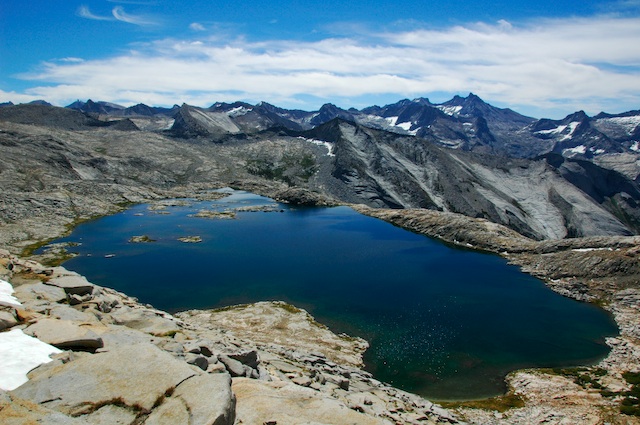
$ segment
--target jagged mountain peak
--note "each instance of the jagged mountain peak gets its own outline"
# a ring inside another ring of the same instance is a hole
[[[209,111],[224,112],[238,108],[253,109],[253,105],[245,102],[239,101],[231,103],[222,102],[218,102],[214,104],[208,108]]]
[[[581,122],[589,120],[591,118],[582,110],[580,110],[570,114],[562,120],[563,123],[576,122]]]

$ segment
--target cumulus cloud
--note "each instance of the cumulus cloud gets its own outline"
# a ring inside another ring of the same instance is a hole
[[[284,40],[250,42],[243,39],[223,42],[218,39],[181,40],[164,39],[117,57],[80,62],[44,64],[43,71],[23,77],[48,84],[32,88],[29,93],[60,102],[90,97],[135,104],[143,98],[153,98],[156,104],[172,104],[185,99],[206,99],[202,104],[228,99],[294,100],[311,97],[333,101],[340,99],[356,100],[361,97],[387,94],[399,97],[424,96],[434,92],[461,93],[473,92],[491,101],[509,105],[524,105],[542,108],[564,107],[569,109],[587,104],[594,108],[611,110],[612,105],[628,105],[627,109],[637,109],[640,103],[640,24],[640,18],[618,18],[610,17],[540,20],[520,25],[502,21],[493,24],[479,23],[436,30],[428,29],[371,34],[367,37],[351,38],[329,38],[313,42]],[[113,13],[123,19],[126,15]]]

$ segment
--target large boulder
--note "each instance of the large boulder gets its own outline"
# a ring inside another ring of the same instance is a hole
[[[157,425],[164,424],[169,425],[182,424],[215,425],[230,425],[234,423],[235,417],[235,398],[231,390],[231,377],[227,374],[208,374],[195,376],[180,384],[169,398],[165,399],[161,406],[152,413],[144,423],[148,425]]]
[[[139,308],[133,308],[122,306],[111,311],[110,314],[115,324],[121,325],[154,335],[159,336],[169,335],[180,330],[178,323],[174,320],[170,319],[166,314],[151,309]]]
[[[38,300],[43,300],[54,303],[66,301],[67,297],[65,290],[63,288],[38,282],[38,283],[23,284],[15,288],[16,295],[23,303]]]
[[[392,423],[384,419],[364,414],[351,409],[341,402],[317,391],[290,383],[278,382],[268,382],[245,378],[234,378],[232,387],[237,399],[237,417],[238,423],[253,424],[262,424],[271,423],[281,425],[294,425],[306,423],[331,424],[339,425],[346,424],[377,425],[388,425]]]
[[[75,273],[64,270],[64,274],[58,275],[45,282],[45,284],[63,289],[68,295],[87,295],[92,293],[94,288],[93,284],[87,281],[85,277]]]
[[[104,325],[98,324],[92,324],[47,318],[38,321],[24,330],[27,335],[35,336],[42,341],[57,347],[62,348],[84,350],[95,350],[104,346],[101,337],[92,329],[96,327],[104,328]]]
[[[41,404],[46,402],[47,406],[63,413],[75,416],[91,413],[100,407],[111,404],[125,406],[143,413],[148,413],[181,383],[197,374],[190,366],[151,344],[139,344],[134,346],[122,346],[105,353],[87,355],[66,363],[57,365],[37,374],[25,384],[13,391],[15,396]]]

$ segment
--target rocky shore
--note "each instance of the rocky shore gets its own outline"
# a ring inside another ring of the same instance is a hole
[[[380,382],[362,369],[362,354],[369,345],[362,339],[334,334],[304,311],[282,302],[265,302],[210,311],[188,311],[172,316],[116,291],[94,285],[78,274],[60,267],[49,267],[0,251],[0,279],[14,286],[13,301],[1,307],[2,339],[17,332],[51,345],[52,360],[28,372],[28,381],[0,393],[0,423],[11,424],[292,424],[312,423],[335,424],[418,424],[459,423],[451,413],[428,401]],[[17,345],[12,352],[0,354],[12,358],[29,358],[32,353],[28,347]]]
[[[502,397],[482,403],[472,402],[449,405],[458,416],[472,423],[487,424],[639,424],[640,417],[621,413],[621,405],[637,403],[637,397],[629,394],[633,387],[627,376],[640,372],[640,237],[601,237],[538,241],[534,241],[500,225],[481,219],[475,219],[456,214],[416,209],[394,210],[372,208],[360,205],[352,207],[363,214],[379,218],[417,233],[436,238],[455,245],[494,253],[502,256],[528,273],[543,279],[552,290],[580,301],[596,303],[611,313],[621,331],[619,336],[608,338],[606,342],[611,348],[610,354],[597,365],[567,369],[545,369],[516,371],[507,376],[508,393]]]

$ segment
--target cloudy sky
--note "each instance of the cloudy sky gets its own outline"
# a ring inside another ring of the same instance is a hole
[[[283,107],[314,110],[327,101],[345,108],[393,103],[404,98],[427,97],[435,104],[472,91],[490,103],[536,117],[560,118],[580,108],[590,114],[605,111],[615,113],[640,108],[640,0],[554,0],[394,1],[358,0],[342,1],[224,0],[96,0],[92,1],[10,0],[0,4],[0,101],[19,103],[42,98],[61,107],[79,99],[105,100],[127,106],[139,103],[162,106],[185,103],[205,107],[219,101],[266,101]]]

